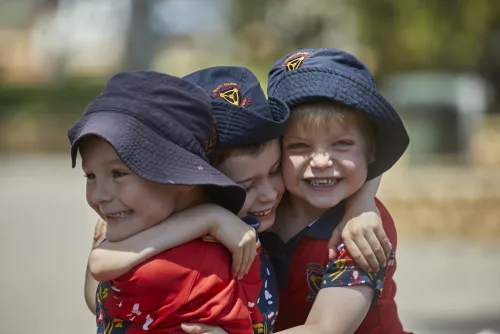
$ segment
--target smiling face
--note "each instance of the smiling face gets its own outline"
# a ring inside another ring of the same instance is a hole
[[[202,189],[194,187],[166,185],[151,182],[135,175],[120,159],[111,145],[106,141],[97,137],[90,136],[83,139],[80,148],[82,159],[82,168],[87,178],[86,192],[87,202],[107,224],[106,238],[110,241],[120,241],[155,225],[168,217],[174,212],[189,206],[191,201],[195,200],[198,192],[202,193]]]
[[[257,216],[261,222],[261,227],[257,230],[261,232],[267,229],[273,225],[275,218],[275,212],[276,208],[280,202],[284,191],[284,186],[281,174],[280,164],[281,162],[281,152],[279,140],[276,139],[258,146],[255,152],[247,151],[243,150],[230,155],[217,165],[217,168],[231,179],[245,188],[247,192],[246,200],[242,208],[238,214],[239,217],[249,216]]]
[[[373,154],[370,124],[356,111],[347,109],[329,102],[322,102],[313,104],[303,105],[294,108],[283,138],[282,172],[286,188],[291,194],[301,199],[312,207],[318,209],[327,209],[334,206],[360,189],[366,180],[368,165],[373,159]]]

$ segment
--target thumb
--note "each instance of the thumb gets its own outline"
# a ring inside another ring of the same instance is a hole
[[[339,226],[337,226],[334,230],[332,235],[328,243],[328,247],[329,257],[330,260],[334,259],[337,255],[337,252],[336,247],[341,241],[341,234]]]
[[[182,325],[181,323],[181,328],[185,333],[198,334],[204,333],[203,332],[203,330],[201,326],[200,325],[184,323]]]

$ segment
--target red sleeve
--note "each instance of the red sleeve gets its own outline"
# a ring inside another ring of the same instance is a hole
[[[226,248],[222,244],[214,243],[218,250],[205,259],[204,265],[200,269],[200,274],[193,286],[188,302],[189,307],[197,314],[195,322],[203,323],[223,328],[227,333],[252,333],[252,319],[260,315],[256,303],[262,284],[260,277],[260,257],[256,257],[248,273],[241,280],[237,280],[232,269],[232,260]]]
[[[134,333],[134,328],[138,331],[146,329],[155,332],[183,333],[179,326],[183,322],[192,322],[203,323],[224,328],[228,333],[252,333],[252,325],[245,295],[241,284],[234,276],[231,264],[231,256],[224,246],[218,243],[208,242],[198,239],[162,253],[139,266],[118,280],[111,282],[112,290],[106,299],[110,302],[105,303],[106,313],[112,317],[132,322],[127,333]]]

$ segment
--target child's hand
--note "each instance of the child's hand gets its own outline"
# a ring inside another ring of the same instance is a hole
[[[181,324],[181,326],[182,330],[186,333],[195,334],[228,334],[222,328],[203,324]]]
[[[386,263],[386,256],[391,250],[392,246],[384,231],[379,211],[374,202],[370,208],[366,207],[361,208],[354,206],[347,209],[343,219],[334,231],[328,244],[330,260],[337,256],[337,251],[336,247],[342,240],[350,254],[358,265],[366,272],[377,272],[380,267],[385,267]]]
[[[232,254],[233,260],[233,267],[237,278],[241,279],[244,275],[248,273],[256,255],[257,243],[257,234],[255,230],[240,219],[232,215],[227,218],[219,217],[221,218],[210,231],[210,235],[214,237],[229,249]]]
[[[104,220],[100,219],[99,219],[95,227],[93,240],[94,240],[93,244],[93,248],[97,247],[105,238],[106,236],[106,230],[107,224]]]

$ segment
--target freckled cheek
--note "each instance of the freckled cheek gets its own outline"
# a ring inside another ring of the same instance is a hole
[[[297,156],[283,156],[282,163],[282,173],[284,185],[287,189],[293,188],[293,185],[297,183],[297,179],[301,178],[301,171],[303,168],[305,159],[301,157]]]

